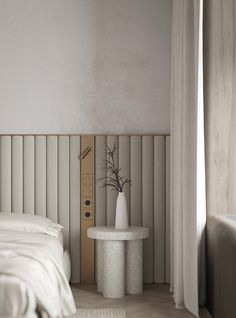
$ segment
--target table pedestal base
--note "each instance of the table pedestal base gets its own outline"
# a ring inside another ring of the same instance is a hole
[[[111,298],[118,298],[123,297],[125,293],[130,294],[137,294],[142,293],[143,289],[143,240],[121,241],[108,241],[98,240],[96,243],[96,268],[97,288],[98,292],[103,292],[104,297]]]
[[[105,261],[103,261],[103,293],[104,297],[111,298],[119,298],[124,297],[125,293],[125,241],[103,241],[103,256]]]
[[[103,241],[101,240],[97,240],[96,243],[96,274],[97,286],[97,290],[98,292],[102,292],[103,290],[103,260],[104,256],[103,249]]]
[[[129,294],[137,294],[142,293],[143,289],[143,240],[134,240],[130,241],[126,241],[126,293]]]

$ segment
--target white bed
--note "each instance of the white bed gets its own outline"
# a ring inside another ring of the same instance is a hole
[[[53,318],[70,316],[74,314],[76,310],[73,297],[68,283],[70,276],[70,262],[69,253],[63,250],[63,236],[60,231],[57,237],[42,233],[34,233],[9,229],[0,229],[0,317],[37,317],[37,312],[43,317],[48,317]]]
[[[63,250],[63,266],[64,272],[68,282],[70,281],[71,275],[71,261],[69,252],[66,250]],[[60,244],[63,248],[64,249],[64,241],[62,232],[59,232],[57,237],[56,238]]]

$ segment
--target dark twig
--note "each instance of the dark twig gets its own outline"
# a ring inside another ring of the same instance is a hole
[[[120,192],[123,192],[124,186],[125,184],[130,183],[131,185],[131,180],[124,177],[125,176],[120,176],[120,173],[121,169],[116,166],[114,155],[117,148],[115,142],[112,148],[112,150],[107,144],[106,153],[106,158],[103,162],[103,168],[104,168],[106,172],[106,176],[102,177],[97,180],[98,182],[102,181],[103,182],[102,187],[110,186],[113,190]]]

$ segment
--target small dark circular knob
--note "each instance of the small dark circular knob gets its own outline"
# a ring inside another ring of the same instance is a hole
[[[86,200],[85,203],[85,205],[89,206],[90,204],[90,200]]]
[[[90,215],[90,212],[85,212],[85,215],[87,218],[90,217],[91,213]]]

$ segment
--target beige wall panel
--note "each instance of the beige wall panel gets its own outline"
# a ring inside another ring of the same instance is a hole
[[[17,212],[22,213],[23,211],[23,137],[21,136],[13,136],[12,139],[12,212]]]
[[[94,136],[89,135],[81,136],[81,152],[84,156],[82,155],[80,160],[81,168],[81,283],[88,284],[94,284],[94,240],[87,237],[87,229],[94,226],[95,221],[94,210]],[[87,200],[88,204],[85,204]],[[86,148],[88,151],[87,153]]]
[[[35,210],[34,206],[35,196],[34,198],[35,182],[34,183],[35,175],[35,159],[34,161],[35,153],[35,144],[34,137],[32,136],[24,136],[23,149],[23,173],[24,177],[23,194],[23,207],[24,213],[27,213],[34,214],[34,210]]]
[[[58,137],[56,136],[47,136],[47,149],[46,153],[47,159],[47,188],[46,186],[47,192],[47,217],[53,221],[58,223]]]
[[[236,82],[236,1],[212,0],[206,0],[204,4],[204,54],[203,58],[204,64],[204,118],[206,162],[206,188],[207,198],[206,202],[207,206],[206,210],[208,215],[221,214],[235,214],[236,208],[236,197],[235,193],[236,185],[236,145],[235,141],[236,131],[236,96],[235,92]]]
[[[59,180],[58,189],[58,207],[59,211],[58,220],[60,224],[64,227],[63,231],[64,237],[64,245],[67,250],[69,250],[69,210],[70,206],[69,201],[69,136],[59,136],[59,151],[58,166],[59,170],[58,182]]]
[[[130,179],[132,180],[132,184],[130,188],[130,215],[131,225],[141,226],[142,222],[142,137],[140,136],[131,136],[130,139]]]
[[[103,161],[106,157],[106,143],[112,148],[115,142],[118,148],[115,159],[121,169],[121,174],[132,180],[132,186],[125,191],[130,212],[130,224],[135,225],[142,225],[150,228],[150,237],[144,241],[144,281],[148,283],[156,282],[160,283],[170,281],[170,226],[169,188],[170,162],[170,137],[156,136],[95,136],[85,136],[81,137],[77,135],[69,136],[41,136],[0,136],[0,170],[1,174],[0,183],[0,202],[1,210],[46,215],[54,221],[61,223],[64,227],[65,248],[70,249],[72,264],[72,282],[94,282],[94,242],[88,239],[86,233],[88,226],[99,225],[114,225],[117,193],[108,188],[101,188],[102,183],[96,183],[96,202],[91,195],[91,217],[88,218],[84,215],[88,208],[81,198],[80,190],[82,178],[87,185],[89,174],[92,178],[92,182],[94,188],[94,180],[106,175],[103,166]],[[88,143],[92,150],[84,161],[79,159],[80,152]],[[94,202],[97,210],[95,216],[94,209]],[[82,169],[84,173],[84,180],[82,176]],[[94,155],[96,159],[93,166]],[[93,176],[93,168],[95,168],[95,173]],[[83,198],[87,194],[83,192]]]
[[[95,180],[96,194],[95,192],[96,198],[96,225],[106,225],[107,219],[106,221],[107,216],[106,207],[106,187],[102,187],[103,183],[103,180],[99,181],[99,179],[106,176],[106,172],[104,166],[104,161],[106,158],[106,137],[104,136],[96,136],[95,139]]]
[[[116,205],[117,193],[116,191],[112,191],[111,187],[107,187],[107,225],[114,225],[115,223],[115,217]],[[118,138],[115,136],[107,136],[107,145],[112,149],[115,143],[117,149],[118,145]],[[115,156],[115,162],[117,165],[118,161],[118,152],[116,149]]]
[[[166,283],[170,283],[170,138],[168,135],[166,138],[166,187],[166,210],[165,208],[166,216],[166,234],[165,238],[166,240],[165,259],[165,281]]]
[[[70,136],[70,244],[71,264],[72,268],[71,283],[80,283],[80,215],[81,217],[80,208],[80,162],[79,158],[80,152],[80,136]]]
[[[1,175],[0,182],[0,208],[2,212],[11,212],[11,137],[9,136],[1,136],[0,143],[0,177]]]
[[[154,181],[153,175],[154,177],[154,157],[153,136],[143,136],[142,139],[142,225],[148,227],[150,230],[150,234],[149,238],[144,240],[144,283],[152,283],[154,280],[154,235],[153,231],[154,217]]]
[[[130,137],[128,136],[119,136],[118,143],[118,158],[119,168],[121,168],[120,175],[126,177],[124,178],[130,179]],[[130,223],[130,184],[126,184],[124,187],[124,192],[126,196],[127,204],[129,219],[129,225]]]
[[[161,136],[155,136],[154,139],[154,283],[165,283],[165,224],[166,220],[165,209],[166,202],[165,175],[166,158],[165,157],[165,137]]]
[[[46,216],[46,136],[36,136],[35,139],[35,212],[37,215]]]

